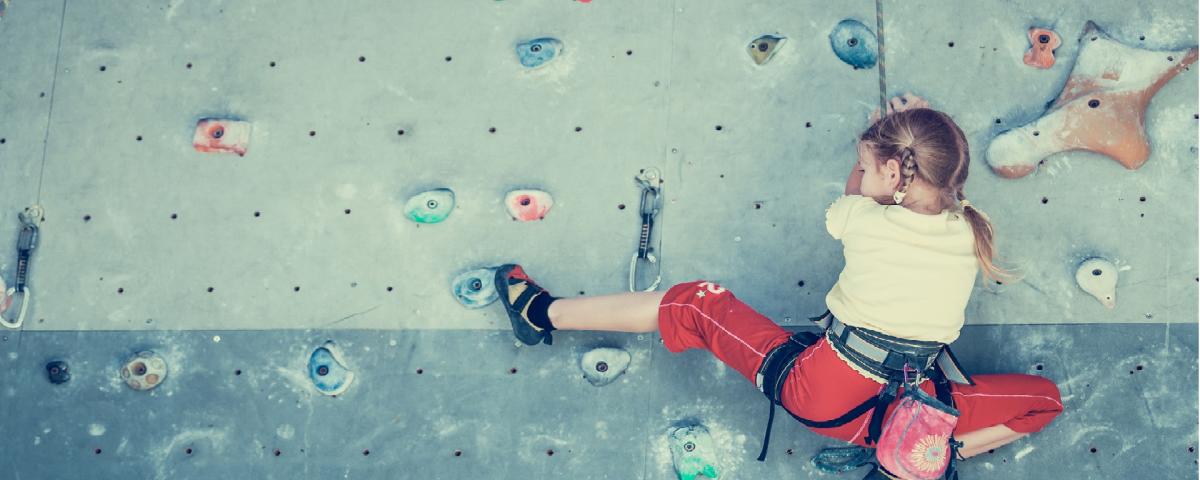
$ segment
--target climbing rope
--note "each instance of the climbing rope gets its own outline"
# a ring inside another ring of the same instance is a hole
[[[878,32],[878,61],[880,100],[880,119],[887,115],[887,106],[884,53],[884,31],[882,7],[882,0],[876,0],[877,34]]]

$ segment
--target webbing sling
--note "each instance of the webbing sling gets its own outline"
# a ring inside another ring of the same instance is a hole
[[[756,383],[758,387],[767,397],[770,402],[770,410],[767,428],[763,444],[763,448],[758,458],[759,461],[764,461],[768,447],[770,432],[772,427],[776,405],[782,405],[780,398],[783,384],[799,354],[817,341],[818,335],[811,332],[797,332],[790,337],[788,341],[772,349],[765,358],[756,375]],[[795,417],[803,422],[805,420]]]

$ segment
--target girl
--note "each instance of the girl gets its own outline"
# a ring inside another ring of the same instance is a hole
[[[980,269],[987,280],[1010,279],[1012,274],[993,265],[993,230],[987,216],[966,201],[963,190],[970,161],[966,136],[948,115],[932,109],[918,96],[895,97],[887,115],[872,124],[858,139],[858,158],[842,195],[826,211],[826,229],[831,236],[843,242],[846,264],[825,300],[833,319],[861,332],[915,341],[949,344],[959,337],[966,305]],[[713,282],[700,280],[674,285],[665,292],[642,292],[558,299],[534,282],[518,264],[501,266],[495,280],[517,338],[528,344],[551,343],[552,330],[600,330],[630,332],[660,332],[666,349],[674,353],[693,348],[706,349],[752,382],[769,351],[786,342],[792,334],[735,298],[731,292]],[[1057,385],[1045,378],[1023,374],[973,375],[973,385],[952,383],[950,393],[960,414],[954,437],[962,443],[958,458],[967,458],[1005,445],[1044,428],[1063,410]],[[794,415],[808,419],[835,419],[880,393],[888,381],[849,358],[850,354],[826,335],[802,351],[783,382],[780,404]],[[820,434],[865,447],[872,410],[839,427],[809,428]],[[935,395],[933,381],[920,384],[927,394]],[[896,406],[892,401],[885,416]]]

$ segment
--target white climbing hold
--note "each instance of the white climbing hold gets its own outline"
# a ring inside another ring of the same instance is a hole
[[[585,378],[594,386],[603,386],[609,384],[626,371],[631,362],[631,356],[627,351],[617,348],[597,348],[587,352],[582,356],[581,365]]]
[[[1109,309],[1115,308],[1116,294],[1116,289],[1118,278],[1118,269],[1113,263],[1102,258],[1090,258],[1085,260],[1080,264],[1076,273],[1076,280],[1080,288],[1093,296]]]

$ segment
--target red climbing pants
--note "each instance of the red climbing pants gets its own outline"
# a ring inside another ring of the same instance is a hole
[[[695,281],[672,286],[666,293],[659,306],[659,328],[665,347],[674,354],[690,348],[708,349],[719,359],[752,382],[766,354],[774,347],[787,341],[791,333],[737,299],[733,294],[713,282]],[[951,383],[955,406],[961,412],[955,433],[961,434],[1000,424],[1020,433],[1037,432],[1046,426],[1063,410],[1057,385],[1045,378],[1023,374],[986,374],[972,376],[975,386]],[[781,400],[784,408],[801,417],[816,421],[825,421],[839,417],[866,400],[879,394],[884,385],[852,369],[823,338],[801,353],[784,384]],[[841,427],[811,430],[822,435],[864,446],[872,410]],[[933,382],[927,381],[920,386],[927,394],[934,395]],[[894,401],[888,408],[887,416],[897,406]]]

